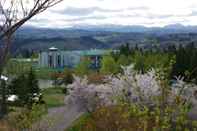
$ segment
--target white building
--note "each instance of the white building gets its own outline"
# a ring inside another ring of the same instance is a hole
[[[94,68],[99,68],[100,64],[100,61],[103,55],[107,54],[110,51],[106,50],[100,50],[96,49],[90,50],[85,50],[77,51],[79,50],[73,51],[61,51],[54,47],[52,47],[46,52],[41,52],[39,55],[39,65],[40,67],[55,68],[59,68],[68,67],[72,68],[79,64],[81,60],[83,57],[87,57],[91,60],[93,69]]]

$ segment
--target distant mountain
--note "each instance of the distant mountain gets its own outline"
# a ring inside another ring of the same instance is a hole
[[[149,30],[149,29],[143,26],[136,26],[138,25],[134,26],[130,26],[114,25],[98,25],[94,26],[90,25],[85,25],[81,26],[76,26],[72,28],[75,29],[80,29],[92,31],[100,31],[115,32],[145,32]]]
[[[58,48],[58,49],[65,50],[78,50],[93,49],[97,48],[98,49],[103,49],[110,48],[109,45],[106,44],[95,39],[91,37],[87,37],[71,38],[62,38],[58,37],[56,38],[42,38],[36,39],[32,38],[26,39],[15,39],[14,42],[13,46],[12,51],[14,54],[19,54],[20,52],[28,50],[31,51],[31,50],[39,52],[40,51],[45,51],[49,49],[50,47],[54,46]]]
[[[24,27],[17,31],[14,40],[12,51],[15,54],[21,53],[25,50],[41,51],[46,50],[51,46],[55,46],[60,49],[69,50],[79,50],[95,48],[116,48],[123,44],[128,43],[132,46],[136,45],[150,47],[155,44],[159,44],[163,47],[172,44],[183,44],[191,42],[197,42],[197,26],[186,26],[178,24],[173,25],[169,25],[162,28],[160,27],[155,27],[149,28],[142,26],[122,26],[112,25],[90,26],[80,26],[67,29],[52,29],[44,28]]]
[[[31,27],[24,27],[17,31],[17,37],[22,37],[24,38],[32,36],[36,38],[54,38],[58,37],[69,38],[73,38],[87,36],[92,36],[105,35],[116,32],[117,33],[153,33],[160,34],[179,33],[197,33],[197,26],[185,26],[181,24],[170,24],[172,25],[167,25],[163,27],[148,27],[137,25],[130,26],[118,25],[83,25],[75,26],[71,28],[61,29],[39,28]]]
[[[183,29],[187,28],[187,27],[181,24],[172,24],[164,26],[164,29],[178,29],[176,30],[180,29]]]
[[[41,38],[58,38],[56,37],[65,38],[77,38],[85,36],[97,36],[105,34],[109,34],[107,32],[103,31],[91,31],[83,29],[77,29],[71,28],[63,29],[59,29],[43,28],[26,27],[24,27],[20,29],[16,32],[16,38],[21,38],[23,39],[28,38],[32,38],[32,37],[36,39]]]
[[[136,25],[132,26],[116,25],[100,25],[94,26],[90,25],[78,26],[73,27],[73,29],[80,29],[94,31],[103,31],[120,32],[130,32],[151,33],[178,33],[189,32],[197,32],[197,26],[185,26],[181,24],[172,24],[162,27],[148,27]]]

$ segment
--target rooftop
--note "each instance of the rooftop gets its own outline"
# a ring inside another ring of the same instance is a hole
[[[50,49],[49,47],[49,51],[56,51],[69,53],[73,53],[83,56],[88,56],[101,55],[106,54],[112,51],[113,50],[103,49],[97,49],[83,50],[72,50],[70,51],[58,50],[59,49],[55,47],[51,47]]]
[[[87,50],[80,52],[83,53],[81,54],[85,56],[96,55],[101,55],[106,54],[110,51],[106,50],[94,49],[90,49],[92,50]]]
[[[55,51],[59,49],[55,47],[54,47],[50,47],[49,50],[51,51]]]

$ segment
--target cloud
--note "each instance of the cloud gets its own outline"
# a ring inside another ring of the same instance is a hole
[[[51,9],[46,11],[32,20],[29,24],[37,26],[49,26],[54,28],[58,27],[62,28],[77,25],[97,25],[108,24],[129,25],[133,25],[156,26],[164,26],[170,24],[178,23],[188,25],[193,25],[197,24],[197,1],[195,0],[153,0],[88,0],[84,1],[80,0],[67,0],[59,4]]]
[[[97,7],[83,8],[72,7],[68,7],[62,10],[56,11],[55,11],[56,13],[65,14],[63,15],[78,16],[82,16],[92,14],[95,12],[118,12],[122,10],[115,10],[105,9]]]
[[[127,15],[123,14],[117,15],[117,17],[124,18],[138,18],[142,17],[140,18],[154,19],[164,19],[172,17],[176,17],[174,15],[170,15],[170,14],[165,15],[151,14],[142,14],[138,13],[140,14],[134,13],[136,14],[125,14]]]
[[[189,15],[192,16],[197,16],[197,10],[193,10],[191,14]]]
[[[103,20],[108,18],[104,16],[85,16],[83,17],[74,18],[70,19],[66,19],[67,22],[75,22],[79,21],[92,20]]]
[[[129,7],[128,10],[133,10],[131,11],[136,10],[141,10],[146,11],[150,9],[149,7],[144,6],[140,6],[138,7]]]

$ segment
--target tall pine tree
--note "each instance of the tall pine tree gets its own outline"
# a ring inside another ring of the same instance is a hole
[[[40,89],[38,85],[38,80],[37,80],[34,72],[32,68],[31,68],[29,72],[26,74],[24,73],[19,75],[19,76],[12,80],[11,84],[9,86],[9,94],[16,95],[18,96],[18,104],[22,106],[28,105],[26,106],[31,107],[34,102],[35,102],[35,98],[38,98],[40,94]]]

